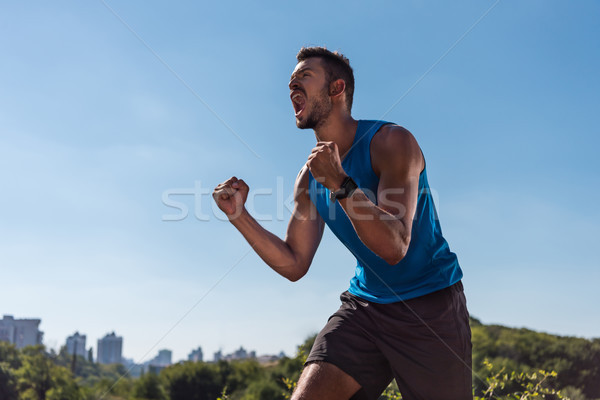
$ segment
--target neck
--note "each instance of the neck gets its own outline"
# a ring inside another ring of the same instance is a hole
[[[358,121],[354,120],[351,115],[347,113],[336,115],[333,111],[324,123],[315,129],[315,134],[317,141],[333,141],[337,145],[340,156],[343,159],[345,155],[350,149],[354,140],[358,123]]]

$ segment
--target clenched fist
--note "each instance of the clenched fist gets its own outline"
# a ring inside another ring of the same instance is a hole
[[[228,218],[235,218],[242,214],[249,190],[249,186],[242,180],[232,176],[230,179],[216,186],[213,192],[213,197],[219,208],[226,214]]]
[[[312,151],[308,158],[307,165],[315,179],[328,189],[333,190],[338,190],[345,176],[347,176],[342,166],[337,146],[334,142],[325,142],[319,141],[316,146]]]

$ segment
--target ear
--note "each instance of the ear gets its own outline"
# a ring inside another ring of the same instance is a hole
[[[336,80],[330,84],[329,89],[329,95],[332,97],[336,97],[344,93],[345,89],[345,81],[342,79],[338,79]]]

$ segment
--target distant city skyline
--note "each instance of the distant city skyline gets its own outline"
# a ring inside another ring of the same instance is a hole
[[[97,340],[97,353],[94,361],[92,354],[92,347],[86,348],[87,334],[76,331],[71,335],[66,337],[63,345],[59,348],[53,349],[58,353],[64,348],[71,355],[82,357],[89,361],[101,364],[121,364],[127,369],[127,373],[133,377],[138,377],[147,372],[157,373],[175,363],[183,361],[202,362],[212,362],[203,359],[202,347],[198,346],[189,352],[187,359],[173,361],[173,351],[165,348],[159,350],[153,358],[136,362],[135,360],[124,357],[122,353],[124,338],[117,335],[114,331],[106,334],[101,338]],[[38,329],[43,320],[39,318],[20,318],[5,314],[0,321],[0,341],[5,341],[14,344],[18,350],[27,346],[38,345],[45,345],[47,351],[52,350],[42,342],[43,333]],[[223,354],[220,350],[214,353],[213,362],[241,360],[250,358],[255,359],[260,363],[272,362],[284,356],[284,354],[274,355],[264,355],[257,357],[255,351],[248,351],[241,346],[231,354]]]
[[[279,354],[263,354],[257,357],[256,351],[252,350],[248,351],[242,345],[234,351],[224,355],[221,349],[213,354],[213,360],[204,360],[201,345],[191,350],[186,359],[172,360],[172,349],[160,349],[154,358],[137,362],[124,357],[122,353],[124,338],[118,335],[113,331],[106,334],[97,341],[97,351],[95,361],[102,364],[120,363],[126,365],[135,365],[143,367],[153,367],[156,372],[165,367],[177,362],[185,361],[202,362],[216,362],[221,360],[228,361],[252,358],[271,360],[286,356],[282,350]],[[42,321],[40,318],[34,319],[25,319],[15,318],[11,315],[4,315],[0,323],[0,340],[15,344],[18,349],[29,345],[42,344],[46,346],[48,350],[52,349],[58,352],[63,345],[69,354],[83,357],[88,359],[92,348],[86,348],[87,335],[77,331],[66,338],[64,344],[56,348],[48,347],[42,340],[43,333],[38,328]]]

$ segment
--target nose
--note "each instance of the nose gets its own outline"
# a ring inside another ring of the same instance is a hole
[[[292,91],[298,88],[299,88],[296,77],[289,82],[289,89]]]

